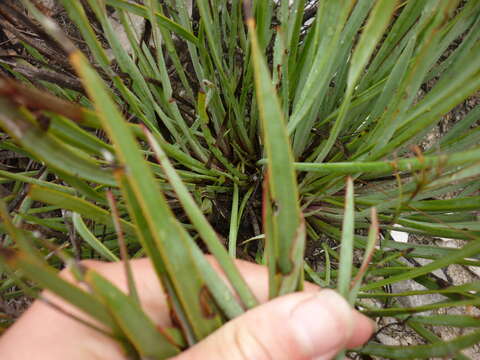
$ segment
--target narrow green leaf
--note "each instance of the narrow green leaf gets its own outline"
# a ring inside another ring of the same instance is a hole
[[[379,316],[377,317],[392,316],[406,314],[411,314],[420,313],[426,311],[450,307],[472,306],[476,306],[480,305],[480,298],[476,297],[465,300],[460,300],[442,301],[424,305],[420,305],[412,307],[396,307],[376,309],[368,309],[363,312],[368,316]]]
[[[8,181],[19,181],[23,183],[30,184],[34,184],[57,191],[62,192],[73,195],[75,192],[75,190],[69,187],[60,185],[42,180],[36,178],[32,176],[27,175],[37,175],[38,172],[36,170],[33,174],[27,173],[15,173],[3,170],[0,170],[0,178],[8,179]]]
[[[404,280],[411,279],[427,274],[435,270],[457,262],[465,258],[477,255],[480,251],[480,241],[478,240],[470,242],[460,249],[447,257],[442,257],[428,264],[421,267],[415,268],[402,274],[392,276],[383,280],[372,282],[363,286],[361,291],[365,291],[377,288],[393,283]]]
[[[165,153],[155,140],[151,133],[146,132],[147,138],[160,163],[162,166],[168,179],[175,191],[187,214],[209,250],[216,259],[242,301],[247,308],[251,308],[257,305],[258,301],[248,286],[225,249],[221,243],[215,231],[205,217],[190,193],[181,180]],[[228,301],[231,306],[237,302],[233,299],[222,301],[218,300],[220,306]]]
[[[94,182],[111,186],[115,186],[111,172],[100,167],[93,159],[74,151],[35,124],[33,119],[26,119],[32,114],[25,111],[21,112],[17,107],[6,98],[0,97],[0,126],[5,129],[8,133],[30,153],[53,169],[61,172],[73,177],[79,177]]]
[[[371,223],[369,229],[367,242],[363,260],[358,272],[357,273],[351,283],[351,288],[348,299],[352,307],[357,297],[363,278],[373,257],[378,240],[379,236],[379,227],[377,215],[376,208],[371,208]]]
[[[480,327],[480,319],[473,316],[465,315],[439,314],[441,315],[421,316],[414,316],[410,318],[413,321],[424,324],[438,326],[466,327]]]
[[[480,330],[476,331],[449,341],[444,341],[426,345],[394,346],[390,346],[374,343],[370,343],[358,351],[362,353],[374,356],[384,357],[390,359],[430,359],[434,357],[447,358],[451,358],[457,354],[461,350],[471,346],[477,344],[480,337]]]
[[[106,225],[113,226],[110,214],[109,212],[83,199],[58,191],[38,185],[32,185],[29,190],[29,196],[34,200],[43,202],[52,205],[60,206],[60,208],[67,209],[82,215],[84,217]],[[131,235],[135,235],[135,227],[130,223],[122,219],[121,221],[125,231]]]
[[[138,303],[130,297],[121,291],[106,279],[90,269],[85,276],[86,281],[93,287],[95,294],[101,298],[109,309],[115,309],[112,314],[119,326],[133,344],[142,357],[162,360],[177,355],[180,351],[177,344],[172,343],[172,339],[168,338],[165,332],[162,333],[140,307]]]
[[[110,69],[110,62],[106,52],[93,29],[89,19],[80,1],[60,0],[63,6],[67,11],[70,19],[74,21],[82,35],[83,39],[88,45],[92,54],[97,62],[102,68],[105,71],[112,73]]]
[[[364,173],[371,173],[377,175],[381,175],[392,174],[396,171],[409,172],[425,169],[446,169],[470,163],[478,162],[480,158],[480,148],[473,148],[473,149],[457,153],[434,156],[426,156],[421,158],[414,158],[386,161],[360,162],[362,161],[352,162],[307,163],[294,163],[295,169],[299,171],[308,171],[317,172],[323,174],[329,174],[333,173],[341,175]],[[265,158],[260,161],[261,164],[266,163]]]
[[[377,293],[372,293],[372,292],[360,294],[359,297],[366,298],[370,297],[373,298],[378,298],[397,297],[418,295],[437,294],[461,294],[462,296],[473,297],[475,293],[480,293],[480,281],[473,281],[473,282],[455,286],[450,286],[446,288],[439,289],[425,290],[416,290],[400,292],[390,293],[385,292]]]
[[[396,1],[378,1],[375,4],[369,16],[366,24],[361,34],[359,41],[354,50],[351,61],[348,77],[348,82],[347,87],[353,89],[369,60],[390,21],[392,15],[396,7]]]
[[[396,6],[396,1],[377,1],[371,11],[366,24],[360,36],[358,43],[355,48],[352,57],[348,75],[346,92],[339,111],[339,115],[334,122],[327,139],[316,159],[316,162],[322,162],[329,153],[343,128],[345,120],[357,82],[384,32],[389,23]]]
[[[275,243],[271,247],[277,252],[274,259],[270,259],[269,267],[274,267],[280,276],[297,275],[303,272],[303,253],[305,238],[300,236],[305,233],[298,230],[302,227],[298,191],[295,172],[292,164],[293,158],[282,109],[257,40],[253,18],[248,18],[247,22],[251,39],[256,95],[260,118],[262,122],[263,138],[265,149],[267,155],[269,195],[274,208],[272,212],[272,227],[273,233],[267,233],[268,242]],[[292,292],[301,284],[301,280],[298,276],[299,283],[290,289],[282,288],[286,292]]]
[[[423,325],[414,321],[410,320],[409,319],[406,323],[407,325],[426,340],[431,343],[443,342],[442,338],[438,336],[431,330],[427,328]],[[461,353],[457,353],[453,358],[453,360],[471,360],[470,358],[466,356]]]
[[[159,26],[162,26],[178,35],[186,40],[191,42],[196,45],[199,45],[198,39],[190,32],[181,26],[165,16],[157,12],[155,15]],[[148,13],[148,9],[145,8],[145,6],[131,2],[123,0],[106,0],[106,3],[111,6],[130,12],[134,14],[145,18],[149,17]]]
[[[0,258],[8,264],[12,269],[19,270],[42,287],[49,290],[100,322],[104,324],[109,328],[118,333],[118,328],[106,307],[92,295],[82,290],[78,287],[58,276],[58,273],[45,264],[34,258],[21,253],[12,253],[12,250],[3,249],[0,253]]]
[[[238,189],[238,185],[234,183],[233,195],[231,215],[230,224],[230,228],[228,241],[229,251],[230,256],[234,258],[236,257],[237,236],[238,228],[238,204],[239,198]]]
[[[153,263],[159,277],[163,279],[167,276],[170,282],[163,284],[171,296],[175,295],[178,299],[178,304],[185,317],[177,312],[177,316],[182,323],[182,329],[192,328],[195,338],[186,341],[197,341],[208,335],[221,325],[221,320],[215,306],[203,297],[205,285],[200,272],[196,269],[197,265],[189,251],[193,241],[172,213],[147,163],[144,159],[132,132],[110,96],[103,81],[87,62],[84,56],[80,52],[76,51],[70,54],[70,60],[75,68],[79,73],[89,95],[94,103],[98,115],[106,132],[112,140],[120,164],[123,168],[117,170],[124,174],[134,193],[140,207],[142,214],[148,225],[148,230],[155,241],[155,247],[148,248]],[[212,308],[205,309],[206,305]],[[158,251],[158,256],[153,253]]]
[[[353,182],[352,178],[348,177],[346,183],[345,206],[343,217],[342,235],[341,240],[340,258],[338,280],[337,288],[340,294],[346,298],[348,297],[352,273],[353,263],[353,249],[354,243],[353,239],[354,231],[354,197]]]
[[[75,229],[85,242],[91,246],[96,252],[106,259],[113,262],[119,261],[119,258],[108,249],[88,228],[83,221],[82,217],[77,213],[73,213],[72,217],[73,223]]]
[[[202,130],[204,136],[209,148],[212,153],[229,171],[233,175],[241,179],[246,177],[245,175],[238,171],[231,163],[223,154],[218,147],[215,139],[208,126],[209,120],[208,113],[207,115],[206,94],[201,90],[198,95],[198,111],[200,119],[200,123]]]
[[[119,247],[119,250],[124,271],[127,282],[128,290],[128,295],[138,304],[140,304],[138,293],[135,283],[131,266],[129,259],[130,257],[128,253],[127,245],[125,240],[125,236],[120,221],[120,216],[116,202],[115,198],[111,190],[107,190],[107,197],[110,208]]]
[[[86,131],[72,121],[62,116],[52,114],[49,129],[50,133],[60,140],[71,146],[74,146],[90,154],[102,156],[107,152],[113,152],[113,148],[89,132]]]

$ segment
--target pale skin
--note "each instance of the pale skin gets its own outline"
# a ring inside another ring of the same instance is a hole
[[[331,290],[320,290],[317,286],[307,283],[304,292],[295,293],[268,301],[268,277],[265,267],[243,261],[236,260],[240,270],[262,305],[229,322],[202,341],[173,359],[178,360],[208,359],[213,360],[322,360],[331,359],[342,349],[360,346],[368,340],[374,329],[373,322],[349,306],[338,294]],[[0,352],[2,360],[64,360],[127,360],[121,347],[113,340],[65,315],[42,302],[37,300],[0,339]],[[148,259],[131,260],[134,276],[142,306],[146,312],[159,327],[171,326],[166,303],[166,298]],[[126,292],[126,285],[123,264],[84,260],[83,265],[100,273]],[[91,321],[90,319],[52,294],[45,292],[44,296],[61,308]],[[61,275],[73,281],[68,271],[64,270]],[[209,261],[218,269],[216,262],[209,257]]]

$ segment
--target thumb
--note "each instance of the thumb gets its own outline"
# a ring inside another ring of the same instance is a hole
[[[273,300],[249,311],[226,324],[201,342],[173,359],[178,360],[191,360],[198,359],[221,360],[225,359],[234,360],[283,360],[330,359],[347,344],[351,336],[354,324],[354,312],[343,298],[334,291],[329,289],[318,292],[305,292],[290,294]]]

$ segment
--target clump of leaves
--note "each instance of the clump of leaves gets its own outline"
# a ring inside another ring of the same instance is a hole
[[[199,341],[230,319],[258,304],[233,262],[235,255],[268,264],[270,298],[301,289],[305,276],[325,287],[335,287],[355,306],[371,317],[391,317],[416,331],[426,344],[405,348],[370,342],[357,353],[398,359],[463,356],[458,352],[474,344],[480,335],[478,329],[444,343],[429,326],[479,327],[473,315],[415,315],[420,312],[447,307],[479,307],[479,281],[457,286],[441,280],[431,272],[453,265],[480,267],[480,231],[476,212],[480,209],[480,159],[478,105],[427,148],[424,141],[444,115],[480,89],[480,3],[476,1],[305,1],[194,1],[190,9],[187,1],[144,1],[112,0],[60,1],[70,20],[69,37],[56,23],[28,0],[22,0],[23,6],[0,3],[1,36],[18,41],[0,55],[0,125],[4,132],[0,148],[7,154],[18,154],[0,170],[2,197],[0,205],[4,277],[0,289],[4,298],[35,294],[38,287],[47,288],[101,322],[137,356],[162,360]],[[91,286],[92,294],[74,287],[55,275],[62,262],[75,269],[75,259],[97,258],[114,261],[148,255],[167,293],[179,327],[158,331],[139,306],[133,281],[128,296],[96,273],[77,271],[77,277]],[[391,238],[391,231],[464,240],[461,248],[398,242]],[[305,246],[324,237],[324,262],[315,272],[304,260]],[[441,293],[446,301],[405,308],[397,297]],[[232,285],[233,293],[204,259],[202,249],[213,254]],[[427,290],[389,293],[389,286],[410,279],[424,286]],[[426,83],[431,89],[422,97],[417,95]],[[424,259],[431,261],[423,267],[411,266]],[[12,292],[15,278],[20,289]]]

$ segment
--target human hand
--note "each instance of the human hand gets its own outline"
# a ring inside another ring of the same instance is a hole
[[[374,328],[372,321],[351,308],[342,297],[332,290],[320,290],[317,286],[307,283],[305,291],[280,297],[268,302],[268,276],[265,267],[243,261],[237,260],[240,271],[258,298],[263,304],[230,321],[205,339],[174,358],[174,360],[225,360],[284,360],[330,359],[342,349],[359,346],[367,341]],[[120,345],[113,340],[67,316],[40,301],[36,301],[0,339],[0,352],[2,360],[64,360],[116,360],[127,359]],[[148,259],[131,260],[132,270],[142,306],[158,327],[171,326],[165,294]],[[89,260],[81,263],[88,268],[94,269],[126,292],[127,288],[123,265]],[[45,291],[45,297],[66,311],[85,318],[80,312],[51,293]],[[73,281],[69,272],[64,270],[63,275]],[[212,264],[219,270],[214,260],[208,257]]]

